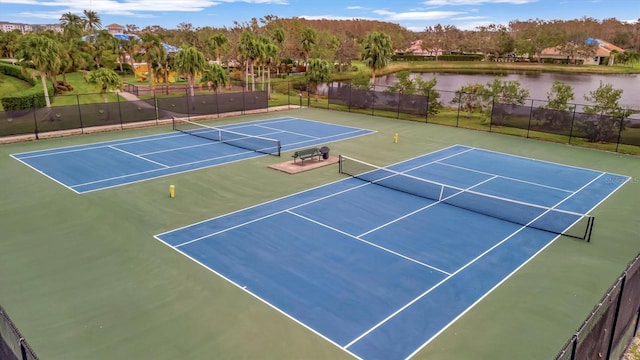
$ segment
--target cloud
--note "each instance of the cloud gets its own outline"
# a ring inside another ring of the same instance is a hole
[[[367,9],[361,6],[347,6],[346,9],[349,10],[362,10]]]
[[[411,21],[419,20],[428,21],[445,19],[453,17],[453,16],[465,14],[465,12],[449,11],[422,11],[404,12],[398,13],[385,10],[376,10],[372,12],[385,17],[385,20],[392,21],[406,21],[413,20]]]
[[[303,18],[309,20],[352,20],[356,19],[367,20],[367,18],[359,17],[348,16],[326,15],[300,15],[299,18]]]
[[[41,7],[60,8],[57,13],[59,15],[66,12],[80,13],[87,8],[100,14],[132,14],[139,11],[150,12],[196,12],[225,3],[234,3],[239,2],[251,4],[261,4],[284,5],[289,3],[285,0],[56,0],[44,1],[22,0],[0,0],[5,4],[31,5]],[[53,16],[52,14],[42,13],[42,15],[36,17],[49,17]]]
[[[489,3],[505,3],[517,5],[521,5],[536,2],[539,0],[426,0],[422,4],[433,6],[448,6],[471,5],[477,5]]]

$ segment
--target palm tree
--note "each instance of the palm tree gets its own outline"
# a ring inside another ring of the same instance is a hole
[[[313,84],[315,99],[316,103],[318,100],[318,95],[317,90],[319,82],[324,82],[330,79],[330,74],[331,72],[329,64],[326,60],[314,58],[308,60],[305,76],[308,82]]]
[[[361,53],[361,57],[367,67],[372,68],[372,73],[371,84],[373,85],[375,82],[376,71],[382,69],[388,65],[391,60],[393,49],[390,37],[386,33],[380,32],[373,32],[368,34],[363,43]]]
[[[115,65],[117,56],[115,55],[118,44],[117,39],[111,35],[108,31],[104,30],[100,30],[97,34],[93,39],[94,54],[94,58],[95,62],[97,68],[105,66],[108,67],[114,67]]]
[[[229,77],[228,73],[225,68],[218,64],[208,64],[202,74],[201,82],[207,83],[210,88],[217,94],[219,88],[224,86],[229,83]]]
[[[260,50],[260,43],[256,39],[254,35],[250,31],[246,30],[241,33],[241,34],[239,39],[237,43],[237,48],[242,61],[245,63],[245,74],[246,84],[249,84],[249,72],[252,76],[252,84],[255,80],[254,72],[253,68],[255,59],[259,58]]]
[[[100,92],[103,96],[105,104],[108,102],[107,94],[111,91],[118,90],[122,88],[122,80],[118,74],[114,70],[106,68],[102,68],[89,72],[85,77],[85,82],[96,85],[100,90]]]
[[[163,52],[164,50],[161,41],[158,36],[148,32],[141,35],[140,40],[141,40],[138,46],[142,53],[144,54],[144,58],[147,64],[147,67],[149,72],[148,76],[149,82],[151,89],[152,95],[155,90],[155,80],[156,72],[154,66],[154,64]]]
[[[225,52],[229,49],[230,45],[229,41],[227,37],[224,33],[218,32],[209,38],[207,42],[210,51],[212,52],[216,59],[216,64],[221,64],[221,54]]]
[[[137,46],[138,48],[139,41],[135,36],[129,35],[126,40],[122,40],[120,43],[121,48],[128,56],[129,60],[129,64],[131,68],[131,72],[135,74],[135,58],[134,58],[136,51]]]
[[[317,40],[317,33],[315,29],[311,28],[305,28],[301,34],[301,46],[303,50],[305,63],[306,64],[308,60],[310,52],[316,44]]]
[[[81,37],[84,23],[82,18],[79,16],[70,12],[62,14],[59,20],[63,30],[64,35],[69,38]]]
[[[188,85],[189,83],[190,96],[194,96],[195,77],[206,69],[207,62],[203,53],[193,47],[187,47],[180,50],[175,57],[175,66],[177,71],[183,74],[187,75]]]
[[[65,86],[69,86],[65,74],[73,72],[83,69],[86,69],[88,65],[92,60],[88,50],[90,45],[85,41],[78,38],[65,39],[66,38],[61,41],[61,47],[62,51],[59,55],[61,63],[59,69]]]
[[[271,38],[274,42],[277,47],[277,54],[278,58],[280,58],[284,43],[286,38],[286,34],[282,28],[275,28],[271,34]],[[279,64],[276,64],[276,72],[279,76],[280,71],[280,67]]]
[[[50,77],[57,72],[61,64],[59,55],[61,51],[60,45],[55,40],[43,35],[25,35],[24,40],[17,55],[21,60],[21,65],[24,71],[28,71],[30,64],[39,72],[47,108],[51,108],[51,104],[46,81],[47,77]]]
[[[84,27],[88,34],[93,36],[94,31],[98,29],[102,29],[101,20],[97,12],[89,10],[83,10],[84,18],[83,17],[84,23]]]
[[[267,89],[268,95],[270,95],[271,81],[271,67],[273,64],[278,62],[278,55],[279,49],[277,45],[273,43],[271,39],[267,38],[262,38],[262,61],[266,68],[267,76]],[[263,84],[264,82],[264,71],[263,73]]]

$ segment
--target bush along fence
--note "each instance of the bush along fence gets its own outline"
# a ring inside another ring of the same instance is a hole
[[[587,105],[575,104],[567,104],[566,110],[549,109],[547,101],[528,99],[523,104],[501,103],[498,99],[476,94],[472,94],[455,91],[429,90],[425,95],[407,94],[400,92],[389,92],[383,87],[364,89],[345,84],[338,83],[329,85],[327,92],[328,100],[326,107],[331,109],[411,120],[514,135],[570,144],[583,145],[613,151],[640,153],[640,110],[622,109],[615,109],[609,113],[593,114],[585,112]],[[325,106],[310,100],[310,106]]]
[[[13,360],[38,360],[38,358],[33,350],[21,334],[4,309],[0,306],[0,359]]]
[[[638,334],[640,318],[640,253],[630,262],[627,268],[609,289],[587,318],[556,356],[556,360],[603,359],[621,359],[625,351],[629,346],[633,338]]]
[[[189,96],[188,90],[182,89],[179,93],[168,96],[150,92],[150,95],[142,95],[134,100],[127,100],[123,97],[110,94],[108,101],[101,101],[103,97],[98,94],[73,95],[56,97],[56,102],[71,105],[59,105],[48,107],[42,107],[35,103],[25,109],[0,112],[0,137],[20,135],[35,135],[36,139],[44,133],[73,130],[81,130],[96,127],[115,127],[123,128],[129,124],[149,122],[157,125],[161,120],[169,120],[174,117],[192,117],[236,112],[242,114],[251,110],[268,109],[268,97],[266,91],[250,91],[215,93],[207,93],[199,92],[193,96]]]

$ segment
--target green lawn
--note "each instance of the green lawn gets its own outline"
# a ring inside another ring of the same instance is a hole
[[[14,153],[171,132],[170,126],[148,128],[0,145],[0,181],[3,185],[0,210],[0,227],[3,233],[0,247],[0,301],[41,359],[279,359],[348,359],[352,357],[314,333],[153,238],[157,234],[341,179],[334,166],[292,175],[269,169],[268,165],[289,160],[289,154],[256,158],[79,195],[74,193],[9,157]],[[415,359],[459,360],[474,359],[552,359],[640,248],[637,238],[640,226],[636,218],[639,197],[640,161],[637,157],[500,134],[314,108],[219,119],[215,122],[223,124],[287,116],[376,130],[374,134],[328,144],[334,154],[350,155],[383,166],[456,144],[462,144],[576,166],[628,175],[633,179],[593,211],[597,219],[591,244],[562,237],[541,252],[421,350]],[[169,185],[176,186],[176,198],[168,198]],[[392,142],[394,133],[399,133],[399,143]]]
[[[2,94],[14,94],[20,91],[25,90],[31,87],[30,84],[20,79],[10,76],[0,74],[0,98],[6,96]],[[0,111],[3,111],[2,105],[0,102]]]

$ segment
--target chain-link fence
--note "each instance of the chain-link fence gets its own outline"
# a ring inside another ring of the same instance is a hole
[[[0,359],[7,360],[37,360],[38,358],[33,350],[21,334],[4,309],[0,305]]]
[[[557,356],[556,360],[607,359],[620,359],[631,342],[638,332],[638,324],[640,320],[640,254],[638,254],[623,273],[609,289],[587,318],[565,345]]]
[[[406,94],[399,92],[390,92],[387,87],[360,88],[346,83],[333,83],[327,89],[328,102],[326,106],[330,109],[410,120],[521,136],[579,145],[590,143],[599,148],[615,151],[626,151],[621,146],[640,147],[640,110],[620,109],[614,111],[623,115],[592,114],[584,112],[587,105],[579,104],[568,104],[565,110],[551,109],[547,101],[529,99],[525,101],[525,105],[502,103],[485,95],[453,91],[431,90],[424,95]],[[314,101],[308,104],[314,107]]]
[[[174,90],[169,96],[158,92],[154,95],[128,96],[110,96],[107,101],[101,101],[103,97],[98,94],[64,95],[56,97],[54,106],[47,108],[33,108],[22,110],[0,112],[0,136],[33,135],[37,138],[45,133],[76,130],[82,132],[88,129],[101,127],[112,128],[123,128],[131,125],[149,123],[156,125],[174,117],[189,118],[204,115],[210,116],[226,113],[239,113],[268,108],[268,96],[266,91],[248,91],[217,93],[209,92],[199,92],[191,97],[187,89]]]
[[[391,92],[387,86],[360,87],[345,83],[333,83],[317,86],[298,81],[280,81],[250,84],[238,82],[216,92],[207,88],[198,88],[193,97],[185,85],[158,86],[155,92],[144,86],[126,85],[120,96],[110,94],[107,102],[100,94],[56,96],[53,107],[0,112],[0,137],[16,135],[34,135],[62,131],[82,133],[87,129],[112,128],[162,124],[173,117],[182,118],[210,117],[222,114],[244,114],[250,111],[263,110],[283,105],[315,107],[487,131],[636,154],[640,153],[640,110],[618,109],[619,116],[587,113],[585,104],[569,104],[562,110],[552,108],[545,100],[528,99],[522,104],[504,103],[481,94],[466,93],[433,89],[424,94]]]

